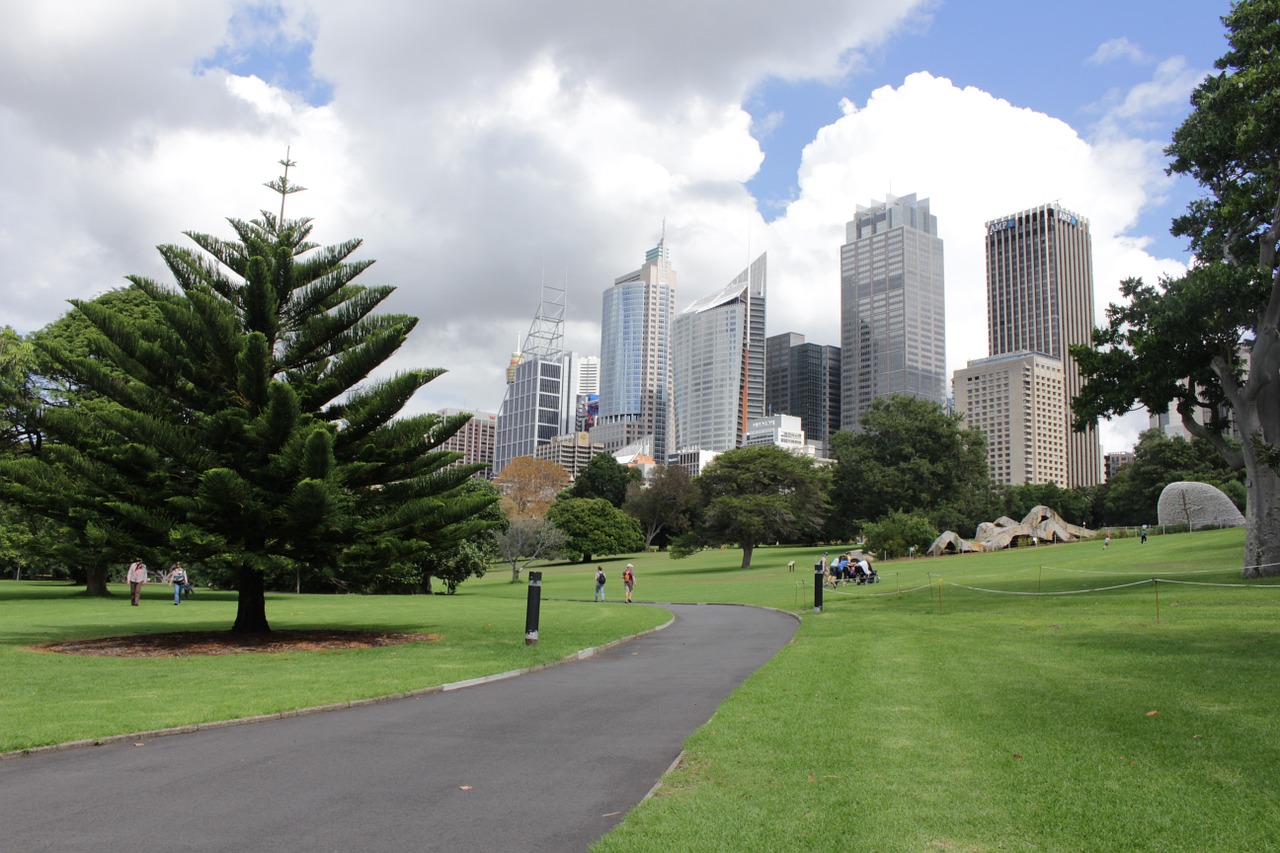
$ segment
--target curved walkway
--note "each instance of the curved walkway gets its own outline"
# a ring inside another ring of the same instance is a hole
[[[683,742],[741,682],[790,640],[798,623],[788,614],[740,606],[664,605],[677,616],[673,624],[580,661],[474,687],[344,710],[128,743],[58,752],[0,763],[0,848],[27,851],[191,850],[354,851],[583,851],[639,803],[679,754]]]

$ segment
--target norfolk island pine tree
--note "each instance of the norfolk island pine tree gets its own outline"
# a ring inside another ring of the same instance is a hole
[[[266,632],[265,574],[297,564],[332,575],[357,572],[371,561],[410,562],[493,524],[474,518],[494,497],[462,494],[461,486],[478,466],[445,467],[459,455],[438,449],[470,416],[396,418],[415,392],[441,374],[443,369],[409,370],[375,382],[367,378],[399,349],[418,320],[405,315],[372,313],[394,288],[353,283],[373,261],[350,259],[362,242],[356,239],[323,248],[308,241],[312,220],[284,218],[285,200],[303,188],[289,182],[287,157],[282,177],[266,185],[282,197],[279,215],[264,210],[255,220],[229,219],[236,241],[187,232],[202,253],[171,245],[159,249],[177,289],[137,276],[128,278],[158,308],[158,320],[129,318],[94,302],[73,302],[95,328],[97,357],[74,356],[52,343],[42,344],[51,359],[111,404],[90,412],[53,408],[42,417],[51,452],[36,463],[72,471],[98,492],[120,533],[153,549],[222,567],[232,572],[239,597],[233,632]]]

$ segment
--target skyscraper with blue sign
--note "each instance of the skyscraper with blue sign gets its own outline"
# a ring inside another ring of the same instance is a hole
[[[1054,202],[988,221],[986,239],[989,353],[992,358],[1013,353],[1037,353],[1062,360],[1064,377],[1067,480],[1069,487],[1095,485],[1102,480],[1102,459],[1096,427],[1079,434],[1071,430],[1072,400],[1079,392],[1083,381],[1067,349],[1073,344],[1090,344],[1093,325],[1093,269],[1089,220]]]

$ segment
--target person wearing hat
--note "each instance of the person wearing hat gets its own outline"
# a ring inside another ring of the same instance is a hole
[[[635,584],[635,579],[633,571],[633,565],[628,563],[623,573],[623,577],[625,593],[625,603],[632,603],[632,595]]]

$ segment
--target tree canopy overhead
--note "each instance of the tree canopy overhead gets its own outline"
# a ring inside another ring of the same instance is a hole
[[[279,216],[265,210],[254,220],[229,219],[235,240],[188,232],[197,250],[168,245],[159,249],[177,287],[134,276],[129,279],[155,310],[132,316],[97,302],[72,303],[92,327],[90,352],[78,352],[53,340],[37,343],[60,370],[107,403],[100,406],[48,405],[39,421],[47,437],[40,455],[8,464],[4,473],[36,495],[47,469],[71,475],[112,512],[111,526],[169,559],[200,560],[231,572],[240,598],[233,632],[266,632],[264,575],[298,566],[335,577],[376,563],[409,563],[493,524],[472,517],[495,499],[487,494],[462,495],[459,489],[476,466],[445,470],[459,455],[437,449],[468,417],[396,417],[415,392],[444,371],[407,370],[376,381],[367,378],[396,352],[418,321],[406,315],[373,313],[394,288],[354,283],[373,261],[353,259],[359,239],[323,247],[310,241],[311,219],[284,219],[283,199],[300,188],[289,182],[287,158],[283,177],[267,185],[283,198]]]
[[[1078,422],[1122,414],[1138,403],[1157,413],[1174,407],[1190,434],[1211,441],[1230,465],[1246,470],[1248,502],[1243,575],[1249,577],[1280,574],[1280,270],[1276,265],[1280,234],[1280,0],[1239,0],[1224,19],[1230,48],[1191,96],[1192,112],[1175,132],[1166,152],[1171,158],[1168,172],[1192,176],[1205,192],[1173,221],[1172,234],[1186,237],[1196,260],[1184,276],[1150,285],[1133,278],[1121,284],[1123,303],[1107,308],[1108,326],[1094,332],[1093,347],[1072,347],[1086,382],[1074,405]],[[1228,424],[1233,422],[1243,440],[1238,446],[1226,440]]]

